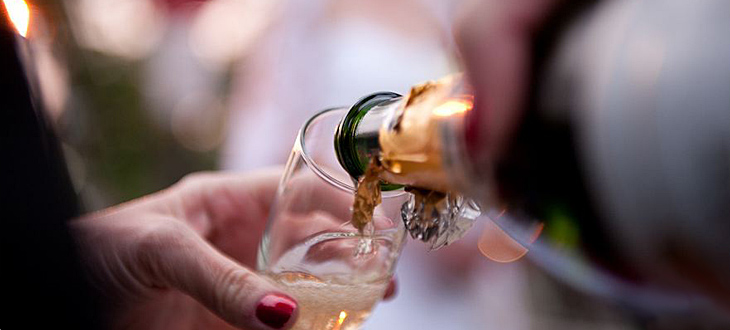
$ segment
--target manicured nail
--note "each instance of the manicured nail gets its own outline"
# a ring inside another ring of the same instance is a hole
[[[384,299],[387,300],[392,299],[396,292],[397,292],[397,288],[395,280],[391,280],[384,294]]]
[[[258,303],[256,311],[256,317],[263,323],[273,328],[278,329],[282,328],[289,320],[296,309],[297,305],[293,299],[284,295],[274,294],[270,294],[263,297]]]

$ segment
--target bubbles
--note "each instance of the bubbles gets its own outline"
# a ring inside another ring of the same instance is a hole
[[[375,253],[374,242],[372,238],[367,236],[362,236],[358,241],[355,253],[355,258],[367,258],[371,256]]]

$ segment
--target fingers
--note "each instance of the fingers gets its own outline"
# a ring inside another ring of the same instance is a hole
[[[176,218],[183,219],[199,233],[205,237],[209,237],[218,228],[226,228],[233,222],[240,222],[243,217],[250,219],[266,219],[277,188],[281,172],[280,168],[271,168],[242,174],[233,172],[211,173],[194,173],[187,176],[165,192],[169,199],[170,209]]]
[[[467,133],[468,144],[475,145],[470,151],[478,162],[496,158],[503,150],[511,134],[521,117],[529,81],[529,57],[531,34],[558,0],[544,0],[532,1],[528,0],[508,1],[480,1],[476,8],[471,8],[459,21],[456,28],[456,37],[468,76],[475,90],[475,108],[469,115]]]
[[[198,173],[189,175],[165,192],[166,203],[171,205],[169,209],[172,216],[185,222],[224,254],[245,265],[255,265],[258,243],[264,231],[281,173],[278,168],[242,174],[238,173]]]
[[[244,329],[281,329],[290,327],[295,321],[297,312],[297,305],[295,301],[263,278],[236,263],[218,252],[186,225],[173,221],[168,221],[164,227],[157,228],[141,238],[136,246],[136,260],[129,260],[130,267],[143,281],[154,287],[173,288],[190,295],[211,311],[232,325]]]

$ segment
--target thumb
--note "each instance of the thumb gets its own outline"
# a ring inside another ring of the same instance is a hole
[[[288,328],[295,323],[297,312],[297,302],[263,278],[220,253],[187,226],[180,223],[165,231],[158,228],[140,240],[137,264],[149,283],[158,286],[177,289],[189,295],[227,322],[237,327],[248,329],[279,329]]]

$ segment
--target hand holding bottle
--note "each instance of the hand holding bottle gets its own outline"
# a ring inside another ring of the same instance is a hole
[[[476,8],[468,8],[457,26],[456,38],[475,96],[475,104],[467,119],[467,139],[476,162],[483,162],[487,159],[494,159],[505,148],[523,113],[531,81],[530,70],[532,66],[530,55],[533,40],[536,34],[543,28],[543,24],[559,3],[568,1],[550,0],[532,1],[528,0],[510,1],[489,0],[477,2]]]
[[[499,206],[514,209],[542,222],[549,233],[551,217],[569,223],[580,250],[633,284],[660,287],[681,293],[702,293],[730,307],[730,286],[725,279],[730,275],[727,220],[730,215],[730,186],[728,165],[728,124],[730,68],[727,15],[729,5],[723,1],[681,2],[665,8],[659,1],[650,5],[617,1],[482,1],[467,14],[457,30],[457,38],[468,75],[475,91],[475,106],[468,116],[464,135],[472,165],[497,182],[490,185],[475,179],[469,188],[493,191]]]

